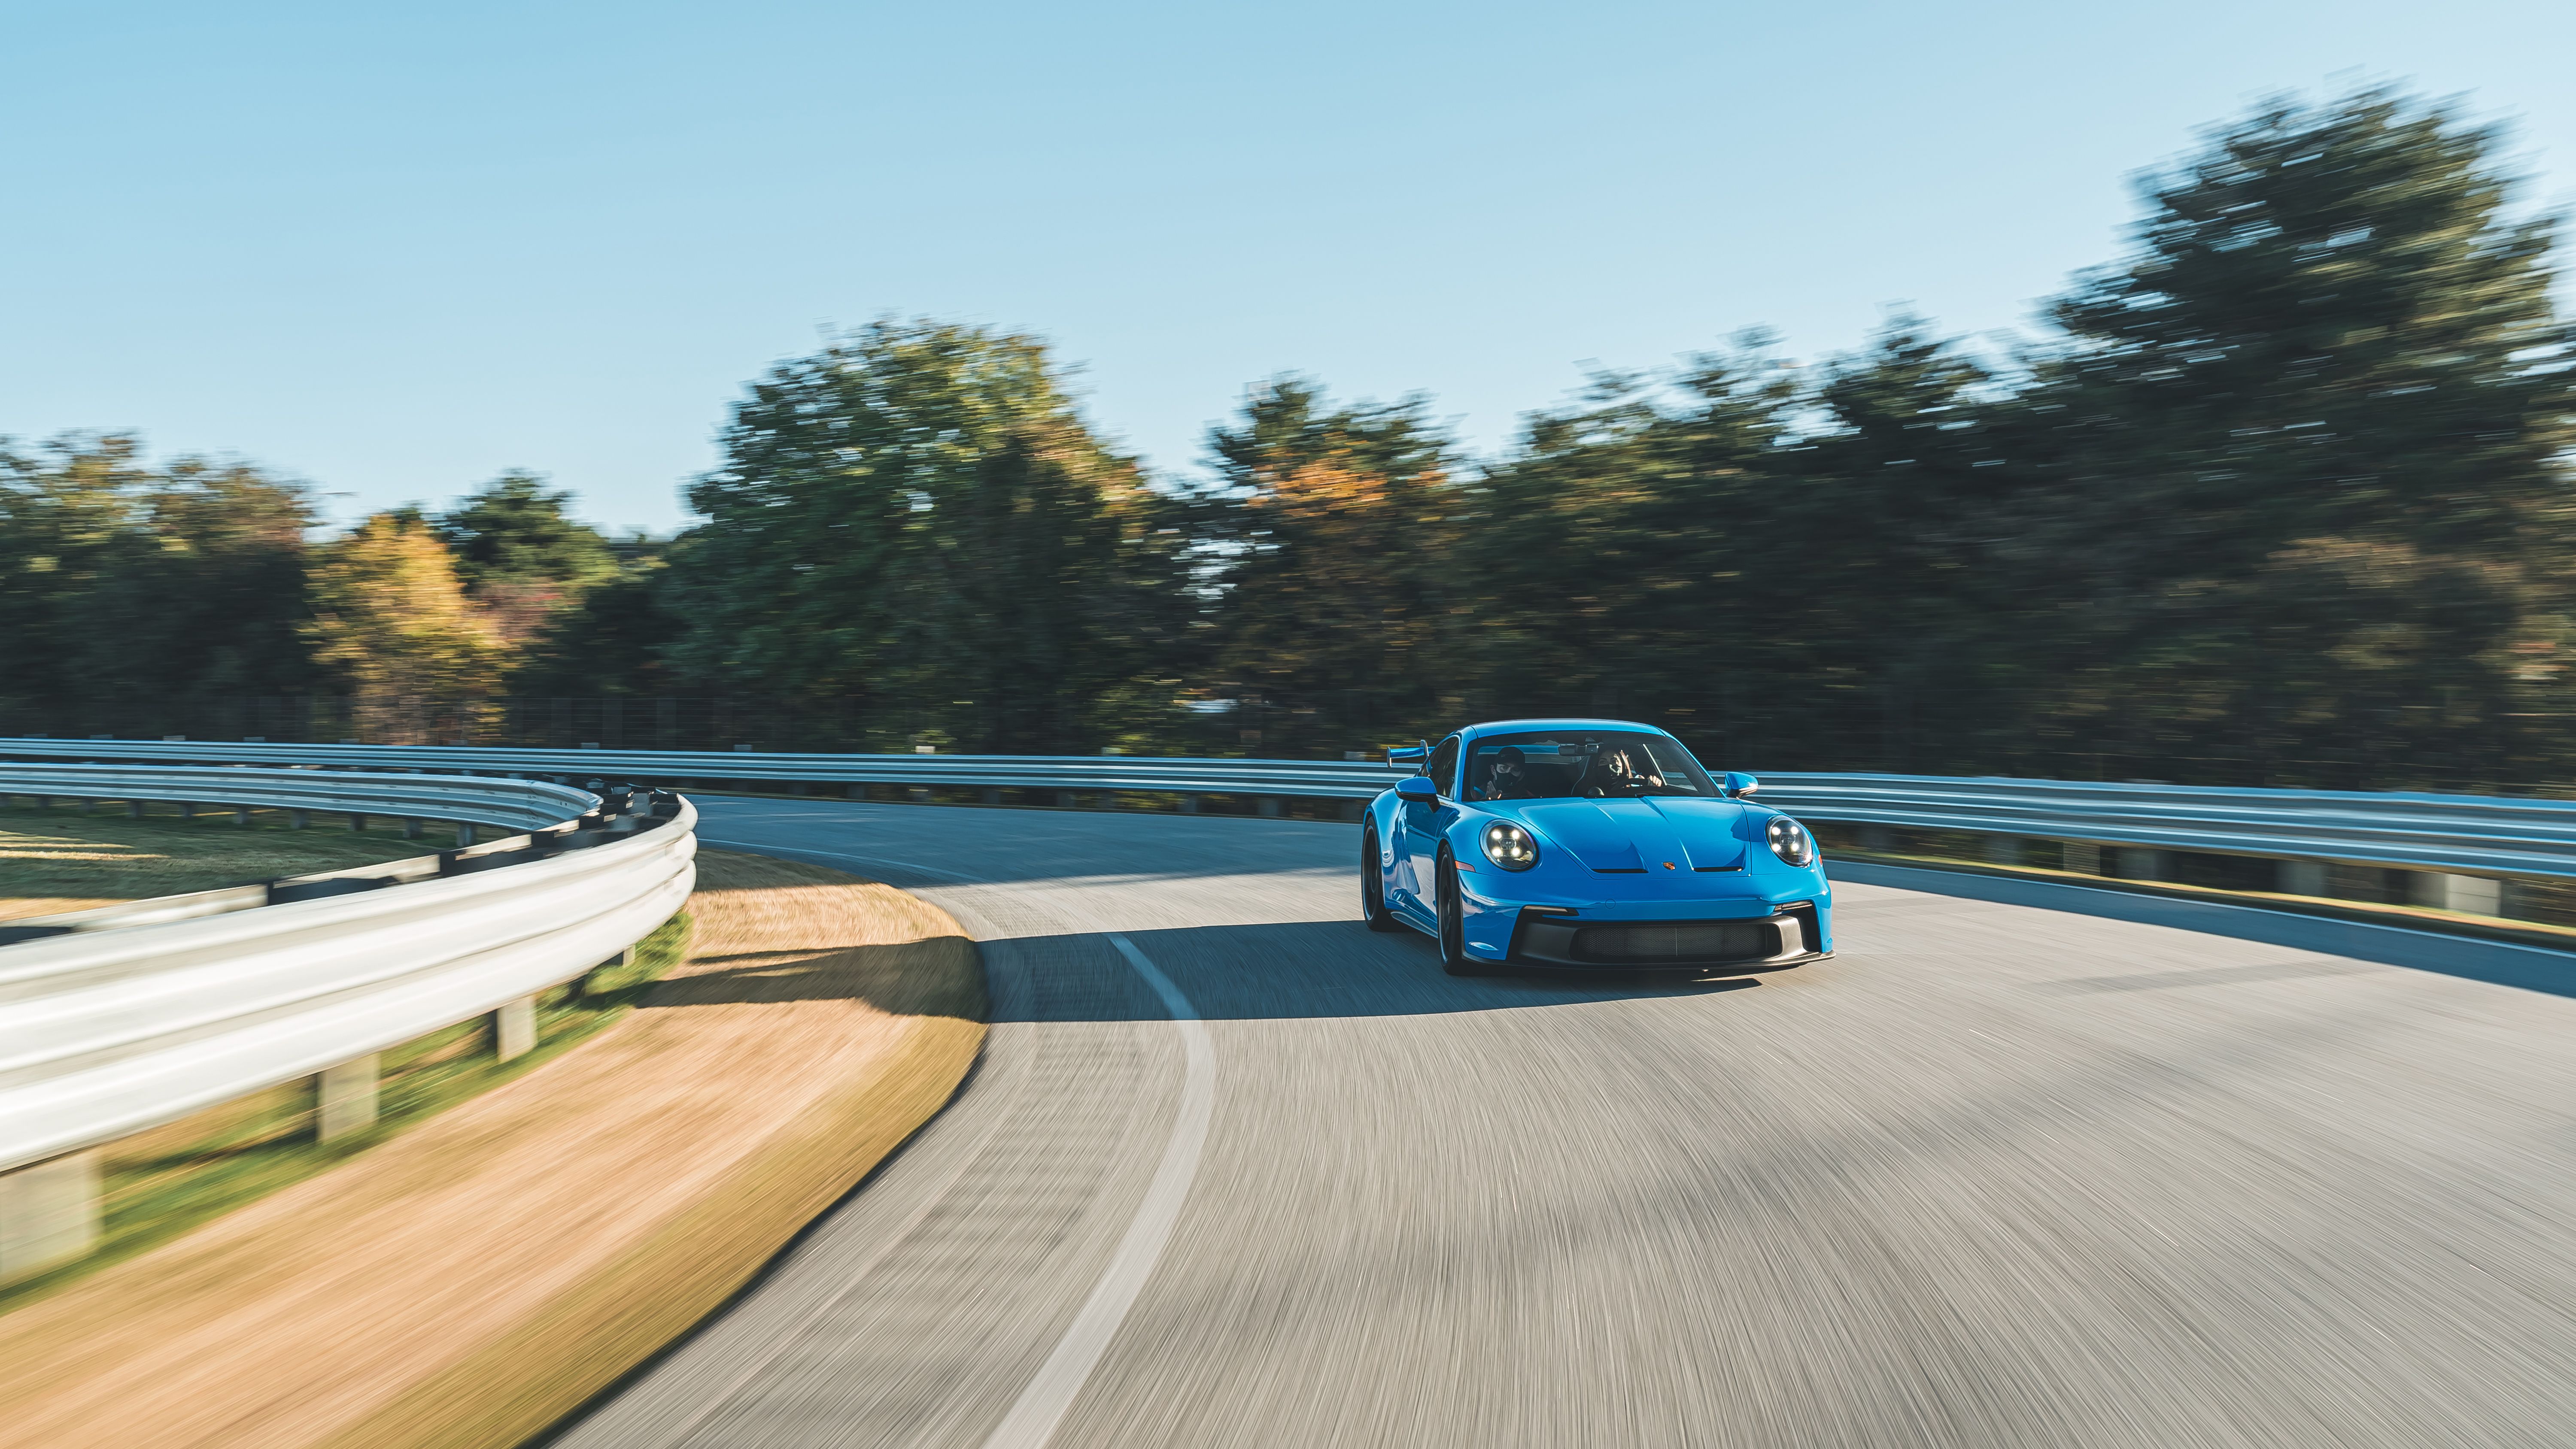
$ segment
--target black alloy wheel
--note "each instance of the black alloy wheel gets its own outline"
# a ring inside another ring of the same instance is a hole
[[[1454,861],[1444,844],[1437,859],[1435,892],[1437,912],[1439,953],[1444,970],[1452,976],[1476,976],[1492,974],[1494,968],[1469,956],[1465,950],[1462,900]]]
[[[1373,822],[1364,829],[1361,869],[1361,885],[1363,920],[1370,931],[1393,932],[1402,929],[1402,924],[1385,907],[1378,839]]]

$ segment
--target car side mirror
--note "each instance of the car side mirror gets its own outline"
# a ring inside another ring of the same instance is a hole
[[[1722,793],[1729,798],[1739,798],[1752,795],[1760,788],[1757,777],[1741,772],[1728,772],[1722,779]]]
[[[1399,783],[1396,789],[1400,800],[1414,804],[1433,804],[1437,802],[1437,789],[1435,783],[1427,777],[1417,776]]]

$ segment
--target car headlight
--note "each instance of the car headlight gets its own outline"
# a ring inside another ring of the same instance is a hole
[[[1528,870],[1537,863],[1538,851],[1534,837],[1519,825],[1506,821],[1495,821],[1486,826],[1481,836],[1482,849],[1488,860],[1498,867],[1513,871]]]
[[[1772,851],[1783,862],[1794,867],[1806,867],[1816,860],[1816,848],[1812,835],[1793,820],[1781,815],[1770,820],[1767,827],[1767,840]]]

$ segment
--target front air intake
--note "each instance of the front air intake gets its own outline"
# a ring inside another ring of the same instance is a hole
[[[1741,922],[1652,923],[1587,926],[1575,931],[1572,945],[1575,958],[1586,963],[1639,965],[1757,960],[1779,954],[1781,943],[1778,927],[1767,921]]]

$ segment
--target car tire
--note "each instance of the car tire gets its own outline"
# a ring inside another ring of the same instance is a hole
[[[1438,926],[1437,942],[1444,971],[1453,976],[1479,976],[1493,974],[1495,967],[1468,955],[1465,949],[1463,926],[1463,909],[1454,861],[1444,845],[1438,857],[1435,869],[1435,897]]]
[[[1363,921],[1369,930],[1379,932],[1394,932],[1403,929],[1403,924],[1386,909],[1378,836],[1372,823],[1364,829],[1361,868],[1361,888]]]

